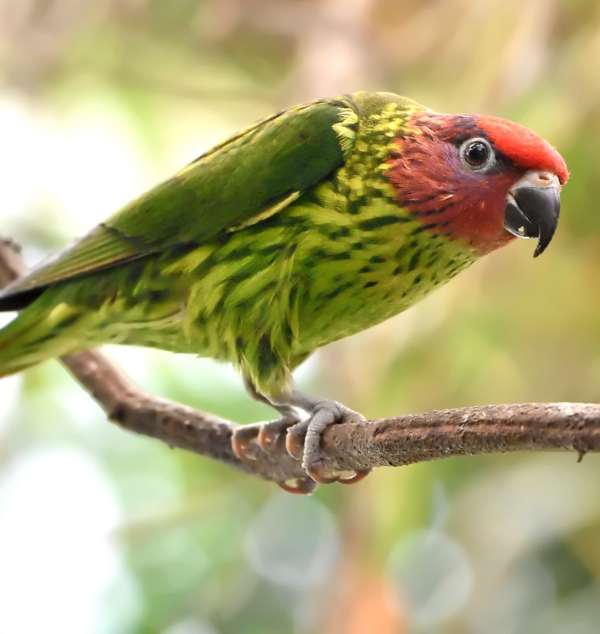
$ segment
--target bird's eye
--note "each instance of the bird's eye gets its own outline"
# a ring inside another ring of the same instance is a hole
[[[492,148],[488,141],[482,138],[476,138],[467,140],[463,143],[460,150],[461,158],[464,163],[470,170],[479,171],[487,169],[494,163],[495,159],[494,153]]]

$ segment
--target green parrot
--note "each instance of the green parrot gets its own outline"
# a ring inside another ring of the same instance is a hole
[[[365,419],[337,402],[303,393],[295,387],[290,373],[317,348],[365,329],[403,311],[483,256],[518,237],[537,238],[536,256],[548,246],[558,224],[561,190],[569,175],[564,160],[550,144],[526,128],[499,118],[474,114],[438,114],[409,99],[389,93],[357,93],[303,104],[264,118],[211,149],[172,177],[121,209],[84,236],[31,270],[0,293],[0,311],[20,311],[17,317],[0,331],[0,377],[14,374],[42,361],[109,343],[153,347],[231,362],[239,369],[250,395],[279,411],[279,420],[242,427],[234,434],[233,445],[238,456],[249,458],[248,447],[256,441],[267,451],[286,430],[288,451],[301,458],[309,478],[286,489],[306,493],[317,482],[356,482],[367,472],[356,473],[347,479],[324,471],[319,451],[320,435],[329,424]],[[302,421],[299,410],[310,416]]]

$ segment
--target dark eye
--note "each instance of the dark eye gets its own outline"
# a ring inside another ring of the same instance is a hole
[[[462,160],[470,170],[475,170],[477,171],[486,169],[494,163],[495,159],[493,149],[487,140],[480,138],[466,140],[462,145],[460,151]]]

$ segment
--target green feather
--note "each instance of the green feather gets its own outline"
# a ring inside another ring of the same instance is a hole
[[[248,223],[274,209],[280,210],[343,163],[343,154],[338,133],[334,130],[350,107],[349,102],[342,100],[329,101],[325,100],[303,105],[271,116],[247,128],[206,153],[183,169],[174,177],[133,201],[87,235],[30,272],[5,290],[3,297],[87,274],[146,255],[162,252],[168,248],[190,243],[205,244],[223,230]]]

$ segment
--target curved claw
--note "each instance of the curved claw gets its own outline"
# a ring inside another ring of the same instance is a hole
[[[248,451],[257,435],[258,431],[257,429],[252,429],[248,427],[244,427],[237,429],[233,432],[231,440],[232,448],[237,457],[242,460],[257,460],[256,456]]]
[[[309,495],[313,493],[318,486],[317,482],[310,478],[297,478],[292,482],[296,482],[296,486],[287,485],[287,481],[276,481],[276,482],[280,488],[289,493],[299,495]]]
[[[352,476],[346,477],[340,477],[336,480],[341,484],[348,485],[356,484],[368,476],[372,472],[373,468],[369,468],[365,469],[361,469],[355,470]]]
[[[280,430],[274,430],[268,426],[268,424],[263,425],[258,433],[257,439],[260,446],[263,450],[267,452],[271,452],[275,449],[278,440],[280,436]]]
[[[308,421],[299,423],[289,428],[286,437],[286,448],[289,455],[298,460],[302,460],[304,453],[304,440],[308,426]]]
[[[316,468],[307,468],[306,470],[311,479],[320,484],[330,484],[338,481],[340,477],[336,474],[325,474]]]

